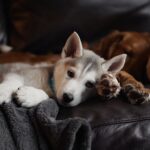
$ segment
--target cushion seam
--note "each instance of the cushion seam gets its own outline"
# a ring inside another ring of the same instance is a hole
[[[136,118],[132,119],[128,120],[130,119],[122,120],[118,121],[120,120],[116,121],[112,122],[114,121],[110,122],[112,121],[109,122],[105,122],[97,124],[99,125],[92,126],[92,129],[94,129],[98,128],[102,126],[107,126],[120,124],[131,123],[145,121],[150,120],[150,117],[145,117],[141,118]]]

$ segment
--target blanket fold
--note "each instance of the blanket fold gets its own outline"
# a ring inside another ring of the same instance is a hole
[[[50,99],[41,103],[37,106],[32,108],[27,108],[19,107],[14,103],[3,104],[0,108],[0,149],[3,150],[91,150],[91,128],[88,122],[81,118],[69,118],[62,120],[56,120],[58,114],[59,108],[54,100]]]

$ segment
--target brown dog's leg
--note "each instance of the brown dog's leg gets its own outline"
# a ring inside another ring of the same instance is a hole
[[[150,89],[145,88],[142,83],[138,82],[135,78],[126,72],[124,71],[120,71],[117,75],[116,77],[120,84],[122,88],[122,90],[127,97],[130,102],[130,103],[135,104],[139,104],[144,103],[150,101]]]
[[[103,74],[100,79],[101,80],[97,81],[96,88],[99,96],[103,97],[104,100],[108,100],[112,98],[117,97],[120,92],[121,88],[120,84],[116,78],[117,77],[111,74]]]

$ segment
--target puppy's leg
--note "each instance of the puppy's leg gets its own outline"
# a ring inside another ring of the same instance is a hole
[[[12,94],[21,86],[23,86],[24,82],[23,83],[23,79],[22,77],[18,75],[13,73],[8,73],[10,74],[6,74],[3,80],[3,81],[0,85],[0,104],[2,104],[4,102],[8,103],[9,102],[10,102],[12,98]]]
[[[148,89],[144,88],[143,84],[139,82],[132,76],[126,72],[124,71],[120,71],[122,72],[118,73],[117,78],[121,85],[123,93],[126,95],[130,103],[135,104],[139,104],[144,103],[150,101],[150,89]]]
[[[19,88],[18,89],[15,93],[15,95],[14,93],[16,99],[18,102],[19,103],[23,106],[26,107],[31,107],[36,105],[43,101],[48,99],[49,97],[43,90],[32,87],[27,86],[23,86]]]

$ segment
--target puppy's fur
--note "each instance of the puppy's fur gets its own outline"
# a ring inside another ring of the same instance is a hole
[[[9,46],[4,44],[0,44],[0,52],[5,53],[7,53],[11,51],[12,49],[13,48]]]

